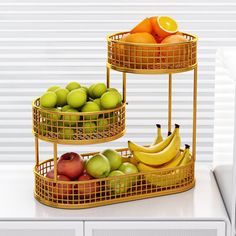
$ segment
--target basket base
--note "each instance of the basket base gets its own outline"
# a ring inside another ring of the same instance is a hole
[[[34,196],[36,200],[45,205],[48,206],[55,208],[68,209],[83,209],[95,207],[108,205],[125,202],[140,200],[150,198],[168,195],[177,194],[183,192],[185,192],[191,189],[195,186],[196,181],[195,180],[186,186],[182,187],[178,189],[168,189],[164,191],[144,194],[142,194],[134,196],[130,196],[125,198],[115,199],[106,200],[106,202],[102,201],[101,202],[87,203],[86,205],[80,204],[69,204],[57,203],[50,201],[47,200],[38,196],[34,191]]]

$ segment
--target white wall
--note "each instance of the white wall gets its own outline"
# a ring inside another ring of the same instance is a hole
[[[193,33],[199,36],[198,56],[199,62],[198,118],[197,161],[212,161],[213,147],[214,90],[214,68],[216,47],[225,46],[229,47],[236,44],[236,2],[232,0],[225,1],[215,0],[207,1],[201,0],[197,1],[151,0],[146,1],[136,0],[103,1],[55,0],[0,0],[0,160],[7,161],[34,161],[34,141],[31,131],[31,100],[38,96],[48,87],[55,84],[63,86],[69,81],[76,80],[84,84],[105,80],[106,44],[105,38],[108,33],[129,29],[146,16],[166,14],[175,18],[178,22],[181,30]],[[150,143],[155,133],[155,123],[162,123],[166,132],[167,116],[167,75],[127,75],[127,82],[128,90],[127,99],[129,103],[127,110],[127,133],[125,137],[111,143],[92,146],[59,147],[59,151],[74,150],[80,152],[101,149],[108,146],[115,147],[122,147],[127,145],[126,140],[132,139],[141,143]],[[191,143],[191,137],[192,72],[174,75],[173,85],[174,99],[173,111],[174,122],[180,123],[183,143]],[[40,149],[45,158],[52,154],[52,145],[43,143]],[[112,72],[112,85],[120,87],[121,83],[121,73]]]

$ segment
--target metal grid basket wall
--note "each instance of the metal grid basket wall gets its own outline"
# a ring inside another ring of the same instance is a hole
[[[34,171],[35,177],[35,198],[44,204],[54,207],[61,208],[86,208],[134,200],[176,193],[185,191],[193,187],[195,183],[194,174],[194,159],[192,158],[189,164],[185,166],[166,169],[160,169],[150,172],[146,172],[121,176],[117,176],[99,179],[84,181],[62,181],[46,178],[46,173],[52,169],[54,164],[53,158],[42,162],[37,166],[36,164]],[[130,151],[126,148],[117,150],[123,157],[124,161],[130,161],[132,158]],[[82,154],[82,158],[86,159],[97,153]]]
[[[107,36],[107,46],[108,50],[107,57],[107,63],[110,68],[120,71],[130,73],[160,74],[161,73],[174,73],[187,71],[193,69],[197,62],[197,37],[191,34],[185,33],[181,33],[187,40],[187,42],[176,43],[168,44],[151,44],[129,43],[122,41],[123,36],[130,32],[122,32],[114,34]]]
[[[33,131],[34,135],[40,139],[47,141],[53,142],[57,142],[59,144],[91,144],[96,143],[107,142],[118,138],[124,135],[125,131],[125,110],[126,104],[124,103],[117,107],[117,108],[95,112],[63,112],[53,109],[47,109],[40,107],[40,102],[38,97],[33,103]]]

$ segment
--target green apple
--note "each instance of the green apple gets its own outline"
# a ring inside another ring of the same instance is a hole
[[[107,119],[109,124],[113,124],[113,123],[117,122],[118,118],[116,115],[114,117],[113,113],[108,113],[110,114],[106,114],[105,116]]]
[[[48,126],[45,124],[40,123],[39,131],[39,135],[43,135],[44,136],[48,134],[49,131],[50,133],[50,126]],[[37,133],[37,129],[36,127],[36,131]]]
[[[100,110],[101,108],[101,99],[99,98],[97,98],[92,101],[95,102],[98,106],[99,104]]]
[[[127,192],[127,191],[129,187],[129,182],[127,178],[115,178],[111,180],[110,179],[109,184],[110,188],[114,191],[115,194],[122,194],[126,192]],[[122,172],[118,170],[115,170],[111,172],[108,177],[123,176],[125,176],[126,175]]]
[[[122,96],[119,91],[115,88],[108,88],[107,91],[109,91],[113,92],[117,95],[118,99],[118,105],[120,102],[121,104],[123,99]]]
[[[93,122],[84,122],[83,125],[83,129],[84,133],[88,134],[86,133],[92,133],[96,131],[96,124]]]
[[[62,107],[61,112],[65,112],[70,109],[71,109],[73,108],[69,106],[71,105],[66,105]]]
[[[104,155],[100,154],[97,154],[93,156],[86,162],[86,170],[88,174],[95,178],[103,178],[108,176],[110,172],[110,164],[108,160]]]
[[[59,88],[55,90],[55,92],[57,96],[57,106],[61,106],[59,107],[66,105],[67,103],[67,95],[69,94],[69,90],[64,88]]]
[[[73,108],[69,109],[65,112],[69,114],[68,115],[67,114],[63,115],[63,118],[65,126],[76,126],[76,124],[80,119],[80,118],[79,114],[78,115],[74,114],[70,114],[70,113],[80,113],[75,109],[71,109]]]
[[[82,106],[86,103],[87,99],[87,96],[85,92],[79,89],[75,89],[70,92],[69,93],[67,96],[67,101],[68,105],[69,105],[73,108],[78,108]]]
[[[52,91],[53,92],[59,88],[61,87],[56,85],[54,86],[52,86],[47,89],[47,91]]]
[[[46,118],[46,121],[56,121],[60,119],[61,117],[60,110],[57,108],[43,108],[44,110],[43,109],[41,113],[43,118]],[[54,112],[52,113],[47,113],[49,112]]]
[[[101,132],[108,129],[109,127],[109,123],[107,119],[98,119],[97,123],[98,131],[102,131]]]
[[[94,98],[93,93],[93,89],[96,84],[94,84],[90,85],[90,87],[88,89],[88,93],[89,97]]]
[[[124,164],[123,162],[119,168],[119,170],[123,172],[125,174],[135,174],[139,172],[136,166],[133,164],[129,162],[124,162]],[[130,183],[132,184],[136,182],[137,182],[137,177],[133,176],[132,178],[131,176]]]
[[[100,108],[98,104],[94,102],[90,101],[88,102],[82,107],[81,111],[84,112],[93,112],[100,111]],[[88,115],[84,117],[86,120],[93,120],[97,119],[98,115]]]
[[[56,106],[57,102],[57,96],[55,92],[49,91],[47,92],[45,92],[40,98],[40,104],[42,107],[49,108],[54,108]]]
[[[59,132],[59,137],[62,139],[71,139],[69,140],[73,139],[74,133],[75,135],[75,130],[68,127],[69,128],[60,129]]]
[[[87,95],[88,93],[88,88],[86,86],[82,86],[80,89],[85,91],[86,93]]]
[[[114,170],[120,169],[118,168],[121,166],[122,162],[122,157],[119,153],[114,150],[110,149],[107,149],[103,151],[102,154],[107,157],[108,160],[110,164],[112,172]]]
[[[112,91],[107,91],[109,92],[104,93],[101,98],[101,106],[105,109],[112,109],[116,107],[119,101],[118,102],[118,98],[117,94]]]
[[[81,87],[79,83],[75,82],[71,82],[66,85],[66,89],[68,89],[70,91],[77,89]]]
[[[92,93],[94,98],[100,98],[102,95],[103,94],[106,92],[107,88],[105,84],[103,83],[98,83],[94,85],[92,91]]]

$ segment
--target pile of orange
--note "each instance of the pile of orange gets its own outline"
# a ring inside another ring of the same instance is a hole
[[[156,63],[156,58],[168,58],[169,63],[175,62],[175,58],[180,58],[181,55],[185,53],[183,50],[179,50],[179,46],[177,45],[169,46],[169,44],[186,42],[188,41],[181,32],[178,32],[178,25],[175,20],[168,16],[155,16],[148,18],[146,18],[133,28],[128,34],[124,35],[121,41],[129,44],[124,45],[120,45],[119,52],[121,59],[136,64],[136,67],[140,65],[143,69],[143,65],[152,63]],[[163,47],[158,47],[158,44],[168,44],[168,46]],[[146,44],[150,44],[150,46],[142,46],[139,44]],[[134,46],[135,43],[140,45],[138,46]],[[129,45],[130,42],[133,45]]]

